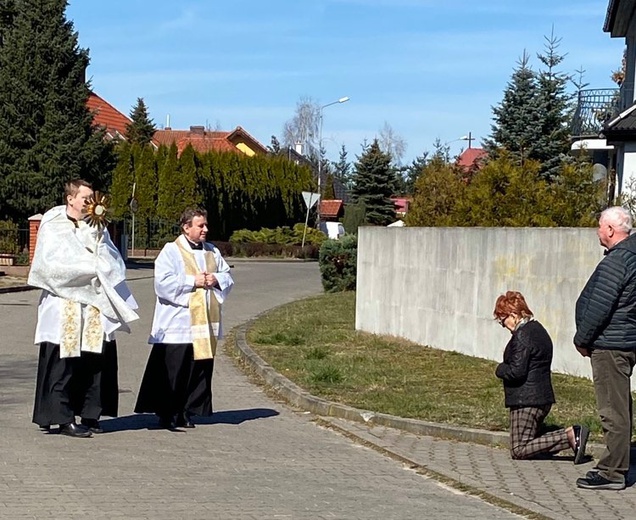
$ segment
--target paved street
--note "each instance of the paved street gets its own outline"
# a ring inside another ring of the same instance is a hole
[[[152,269],[130,270],[131,287],[141,306],[141,320],[133,325],[133,334],[119,336],[121,417],[102,421],[107,433],[88,439],[75,439],[41,432],[31,422],[33,388],[36,363],[36,347],[32,345],[38,291],[0,294],[0,518],[105,518],[158,519],[170,518],[217,519],[403,519],[420,518],[443,519],[512,519],[515,515],[449,488],[415,472],[399,462],[353,442],[345,436],[315,424],[310,417],[266,396],[260,387],[253,384],[224,355],[217,358],[214,379],[215,417],[193,430],[176,433],[155,429],[155,417],[131,414],[149,349],[146,343],[153,308]],[[313,263],[270,263],[233,261],[236,286],[225,311],[227,329],[271,307],[321,291],[317,265]]]

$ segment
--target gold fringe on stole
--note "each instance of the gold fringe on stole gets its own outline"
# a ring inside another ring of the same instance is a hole
[[[215,325],[218,331],[221,307],[213,293],[208,300],[208,290],[201,288],[197,288],[190,294],[189,305],[194,356],[194,360],[212,359],[216,355],[217,341],[215,331]],[[201,272],[193,253],[184,246],[179,238],[175,242],[179,249],[185,265],[185,274],[195,276]],[[207,273],[215,273],[217,269],[216,261],[214,255],[211,251],[204,250]]]

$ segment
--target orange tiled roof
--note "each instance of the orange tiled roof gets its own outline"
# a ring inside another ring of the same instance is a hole
[[[343,208],[343,201],[338,199],[334,200],[320,200],[320,214],[322,218],[335,218],[339,217],[341,212]]]
[[[177,153],[180,155],[186,147],[190,144],[195,151],[202,153],[213,151],[220,152],[231,152],[240,153],[240,150],[225,138],[217,137],[206,137],[190,136],[181,138],[177,143]]]
[[[105,128],[107,132],[112,138],[119,137],[125,138],[127,125],[131,123],[130,119],[102,98],[93,92],[90,92],[87,102],[87,107],[93,114],[93,121],[94,125]]]
[[[484,149],[480,148],[468,148],[458,157],[457,164],[463,168],[469,169],[471,168],[478,167],[478,162],[483,158],[487,157],[487,153]]]
[[[242,140],[249,141],[249,147],[256,152],[267,153],[267,149],[262,145],[247,132],[239,126],[234,130],[230,132],[226,131],[211,131],[203,129],[203,127],[193,127],[189,130],[175,130],[169,129],[157,130],[154,136],[154,140],[160,145],[170,146],[174,141],[177,145],[179,155],[189,143],[197,151],[203,153],[213,151],[243,153],[237,146]]]

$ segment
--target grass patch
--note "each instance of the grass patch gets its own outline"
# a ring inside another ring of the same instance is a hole
[[[326,294],[285,305],[258,319],[248,333],[248,341],[254,350],[278,371],[314,395],[352,406],[404,417],[505,432],[509,425],[501,381],[494,374],[496,362],[423,346],[401,339],[356,332],[354,328],[355,318],[355,292]],[[554,374],[553,381],[557,402],[548,418],[548,426],[583,424],[589,426],[596,440],[601,434],[592,382],[585,378]]]

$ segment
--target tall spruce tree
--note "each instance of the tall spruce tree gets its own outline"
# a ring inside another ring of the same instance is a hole
[[[491,157],[497,157],[502,150],[508,150],[509,156],[521,164],[528,159],[538,159],[537,150],[541,141],[543,129],[542,106],[538,90],[536,73],[530,68],[528,55],[525,50],[514,71],[505,91],[502,102],[497,106],[493,108],[494,122],[490,138],[486,140],[485,147]]]
[[[156,127],[153,121],[148,114],[148,110],[143,98],[138,98],[136,104],[130,112],[130,117],[131,121],[126,128],[127,135],[126,136],[131,143],[136,143],[144,146],[150,143],[156,131]]]
[[[538,58],[545,68],[538,73],[538,94],[541,107],[542,123],[542,130],[536,146],[534,158],[541,162],[541,175],[547,179],[552,180],[558,173],[561,163],[569,152],[571,110],[572,95],[567,92],[567,85],[571,78],[557,69],[565,57],[557,52],[562,39],[556,37],[553,30],[550,37],[545,36],[545,50],[543,54],[538,54]]]
[[[72,23],[65,18],[67,0],[0,0],[0,45],[0,201],[0,219],[12,219],[19,222],[35,213],[44,211],[61,202],[64,182],[79,176],[93,183],[97,189],[105,189],[110,183],[110,177],[115,161],[112,144],[103,139],[103,131],[94,131],[92,115],[86,105],[90,88],[85,82],[85,71],[89,61],[88,51],[78,46],[78,38]]]
[[[366,208],[366,219],[370,224],[379,225],[386,225],[395,220],[395,207],[393,201],[389,198],[395,193],[396,183],[395,172],[391,164],[392,160],[390,154],[381,151],[377,138],[371,145],[365,148],[364,152],[360,155],[354,166],[355,170],[354,181],[352,192],[354,203],[363,202]]]
[[[351,189],[351,166],[347,159],[348,152],[347,152],[344,143],[341,147],[339,154],[339,158],[337,162],[333,162],[333,174],[336,179],[347,189]]]

